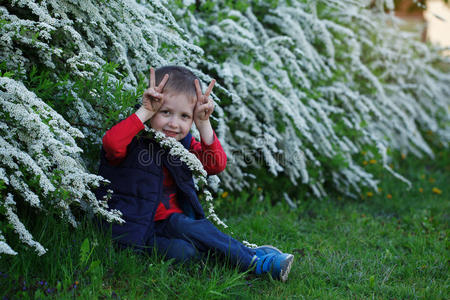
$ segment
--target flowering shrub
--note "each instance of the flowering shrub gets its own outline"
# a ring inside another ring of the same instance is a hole
[[[1,207],[0,213],[6,216],[8,222],[0,224],[0,253],[15,254],[15,250],[8,245],[2,232],[9,231],[9,223],[23,242],[35,248],[39,255],[45,253],[45,248],[34,240],[17,215],[15,209],[16,200],[46,212],[51,208],[61,213],[62,219],[76,226],[77,222],[72,212],[74,207],[102,215],[110,220],[121,221],[119,212],[106,210],[106,202],[96,200],[91,189],[99,184],[102,178],[88,172],[86,166],[92,171],[96,165],[93,161],[98,159],[100,140],[106,128],[131,111],[132,105],[136,104],[136,92],[143,89],[138,76],[150,66],[172,63],[182,64],[192,56],[202,52],[200,48],[179,38],[181,30],[167,9],[159,2],[144,4],[119,1],[74,3],[70,1],[50,1],[38,3],[34,1],[10,1],[0,6],[0,57],[1,65],[0,98],[2,122],[0,140],[3,160],[0,164]],[[84,154],[79,146],[86,150]]]
[[[276,1],[276,5],[266,1],[244,2],[238,0],[234,6],[223,3],[205,4],[196,9],[179,7],[175,12],[180,24],[193,34],[192,40],[201,46],[207,56],[198,64],[208,73],[216,74],[226,89],[219,98],[232,101],[222,101],[218,131],[227,137],[226,150],[233,162],[222,177],[225,185],[231,189],[244,187],[251,181],[245,180],[246,154],[240,150],[249,151],[275,176],[286,174],[295,185],[300,182],[308,186],[317,198],[326,195],[324,184],[331,182],[334,187],[351,196],[365,185],[376,191],[377,181],[362,165],[362,150],[367,158],[379,160],[384,168],[398,178],[408,182],[388,166],[387,147],[420,156],[424,154],[434,156],[420,132],[432,131],[438,141],[447,146],[449,141],[448,108],[450,89],[450,75],[433,68],[433,64],[446,60],[411,34],[399,32],[398,21],[392,14],[386,14],[383,8],[393,9],[392,1],[377,1],[372,9],[368,9],[372,1]]]
[[[6,186],[6,196],[2,202],[3,212],[12,228],[26,244],[35,248],[39,255],[45,254],[46,250],[41,244],[33,240],[32,236],[23,225],[15,212],[15,197],[26,202],[32,207],[44,211],[55,208],[60,212],[62,217],[76,227],[77,223],[69,206],[75,205],[87,210],[104,215],[111,221],[121,221],[119,212],[106,210],[107,206],[106,201],[98,201],[90,188],[98,185],[102,181],[101,177],[88,173],[80,163],[79,153],[83,150],[76,145],[75,138],[83,137],[82,133],[72,126],[50,107],[31,92],[20,82],[7,77],[0,77],[0,104],[2,108],[0,112],[1,121],[0,126],[0,142],[1,148],[0,179]],[[16,253],[6,243],[2,242],[0,252],[11,254]],[[0,234],[0,240],[5,238]]]
[[[188,66],[205,83],[216,77],[214,126],[229,159],[227,169],[221,176],[221,187],[239,190],[250,186],[261,177],[269,182],[288,177],[292,185],[318,197],[326,196],[329,186],[351,196],[366,188],[377,191],[377,181],[370,168],[377,163],[400,180],[408,181],[390,168],[388,149],[395,149],[418,156],[434,154],[422,133],[431,132],[434,141],[447,147],[450,140],[449,120],[450,74],[442,72],[437,66],[450,63],[450,59],[439,56],[439,50],[421,43],[415,35],[398,31],[398,20],[389,11],[393,1],[313,0],[244,1],[95,1],[44,1],[13,0],[0,4],[0,98],[1,112],[0,213],[6,217],[7,223],[0,223],[0,253],[16,254],[6,241],[10,224],[21,240],[42,255],[46,248],[35,241],[20,221],[15,208],[18,201],[39,210],[57,209],[63,219],[77,225],[71,209],[76,207],[119,221],[120,213],[106,210],[106,203],[96,200],[90,189],[102,181],[95,174],[101,138],[107,128],[131,113],[143,90],[149,67],[176,64]]]

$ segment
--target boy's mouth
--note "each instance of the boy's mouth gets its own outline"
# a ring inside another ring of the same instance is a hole
[[[173,131],[167,130],[163,130],[163,132],[166,136],[171,137],[176,137],[178,133]]]

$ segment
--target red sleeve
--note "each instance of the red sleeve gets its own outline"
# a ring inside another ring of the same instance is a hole
[[[139,132],[144,129],[144,125],[136,115],[137,114],[132,114],[126,119],[120,122],[107,131],[102,141],[103,143],[103,149],[105,150],[107,159],[111,164],[116,165],[120,163],[127,153],[127,147],[135,136]]]
[[[205,143],[196,141],[194,137],[192,137],[190,149],[191,152],[196,155],[199,160],[200,160],[208,175],[214,175],[219,173],[223,171],[226,167],[227,157],[215,133],[214,134],[214,142],[210,145],[206,145]]]

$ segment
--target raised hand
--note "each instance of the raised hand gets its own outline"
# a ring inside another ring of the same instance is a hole
[[[216,81],[213,79],[207,88],[205,94],[202,93],[199,82],[196,78],[194,82],[195,86],[197,95],[197,101],[196,106],[194,112],[194,120],[198,128],[199,123],[205,121],[209,121],[210,116],[214,110],[214,104],[213,100],[209,98],[209,96],[213,88]]]
[[[162,93],[163,89],[169,78],[169,74],[165,74],[163,78],[158,86],[156,86],[155,81],[155,72],[153,68],[150,68],[149,87],[144,91],[142,99],[142,106],[154,115],[159,110],[162,105],[164,101],[163,95]]]

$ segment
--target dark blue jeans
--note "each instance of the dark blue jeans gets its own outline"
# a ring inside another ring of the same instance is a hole
[[[218,230],[209,220],[205,219],[196,220],[179,213],[174,213],[168,219],[155,222],[155,230],[156,234],[153,247],[154,246],[158,253],[164,255],[169,259],[173,258],[178,262],[182,262],[193,259],[198,259],[204,254],[211,250],[215,253],[219,253],[225,256],[232,263],[238,266],[243,270],[247,270],[255,253],[253,249],[247,247],[238,241]]]

